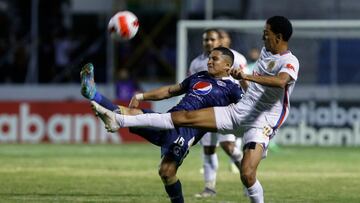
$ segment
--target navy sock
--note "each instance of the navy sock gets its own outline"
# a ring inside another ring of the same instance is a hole
[[[165,185],[165,189],[171,201],[171,203],[184,203],[184,199],[182,193],[182,188],[180,180],[176,180],[178,181],[171,185]]]
[[[118,106],[112,103],[109,99],[97,92],[96,92],[94,97],[93,100],[94,101],[96,102],[107,109],[113,111],[119,108],[118,107]]]

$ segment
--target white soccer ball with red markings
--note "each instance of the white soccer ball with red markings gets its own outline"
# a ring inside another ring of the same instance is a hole
[[[138,19],[132,12],[128,11],[121,11],[117,13],[110,19],[108,26],[108,29],[111,35],[112,39],[116,40],[117,41],[123,41],[128,40],[134,37],[138,31],[139,25]]]

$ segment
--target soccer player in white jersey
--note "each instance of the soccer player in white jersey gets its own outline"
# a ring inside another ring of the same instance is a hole
[[[260,183],[256,177],[257,168],[261,160],[266,157],[269,141],[275,134],[278,128],[283,124],[289,113],[290,106],[289,99],[298,76],[299,66],[298,59],[289,51],[288,42],[292,34],[292,26],[289,20],[282,16],[274,16],[267,19],[263,34],[263,39],[265,47],[263,48],[259,59],[252,75],[245,74],[241,69],[231,69],[231,75],[235,78],[250,81],[248,88],[242,99],[236,104],[225,107],[218,107],[206,108],[194,111],[175,112],[164,114],[146,114],[139,116],[128,116],[116,114],[98,105],[94,106],[100,114],[106,117],[105,122],[106,127],[109,131],[113,131],[123,127],[148,126],[167,129],[172,129],[176,126],[194,127],[224,133],[229,132],[239,135],[243,135],[244,149],[244,156],[241,162],[241,171],[240,171],[242,183],[246,186],[252,203],[264,203],[263,189]],[[264,128],[270,131],[263,130],[264,126],[268,126]]]
[[[200,142],[203,147],[203,166],[204,178],[205,186],[203,191],[199,193],[195,194],[195,197],[211,197],[216,195],[216,181],[218,166],[218,157],[216,153],[216,148],[219,144],[230,158],[234,162],[236,170],[239,170],[242,157],[241,141],[236,143],[236,137],[232,134],[227,134],[223,135],[216,133],[209,132],[204,135]],[[208,29],[203,32],[202,39],[203,53],[191,61],[189,71],[189,76],[198,72],[207,70],[208,56],[212,49],[219,46],[223,46],[229,48],[231,41],[230,37],[225,31],[221,31],[217,29]],[[246,58],[235,50],[230,49],[234,55],[234,61],[233,68],[245,68],[247,63]],[[234,82],[239,83],[235,79]]]

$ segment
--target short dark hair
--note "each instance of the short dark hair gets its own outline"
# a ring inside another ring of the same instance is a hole
[[[290,38],[292,34],[293,30],[291,22],[285,17],[283,16],[274,16],[267,19],[266,24],[268,24],[271,26],[271,30],[276,34],[279,34],[279,32],[282,36],[284,41],[288,41]]]
[[[205,32],[202,33],[208,33],[213,32],[217,33],[219,38],[221,38],[221,34],[218,29],[214,28],[209,28],[203,31]]]
[[[232,67],[234,60],[234,55],[230,49],[223,47],[219,46],[221,47],[217,47],[212,50],[213,51],[219,51],[223,54],[222,55],[228,56],[229,57],[231,61],[229,62],[231,62],[230,67]]]
[[[219,33],[221,38],[228,37],[230,38],[230,36],[229,32],[223,29],[217,29],[217,30]]]

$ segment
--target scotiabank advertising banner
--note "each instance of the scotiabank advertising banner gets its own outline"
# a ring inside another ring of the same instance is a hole
[[[125,142],[144,141],[141,137],[130,133],[127,128],[119,130],[117,133],[107,133],[101,120],[94,116],[89,102],[79,102],[75,101],[65,102],[22,102],[0,102],[0,143],[41,143],[43,142],[50,143],[111,143],[116,144]],[[146,109],[150,108],[150,103],[142,103],[140,107]],[[120,104],[126,105],[125,103],[117,102]]]
[[[285,145],[299,145],[322,146],[360,146],[360,102],[351,101],[334,101],[319,102],[313,101],[303,101],[291,102],[290,113],[284,125],[280,129],[278,133],[274,138],[276,142]]]

